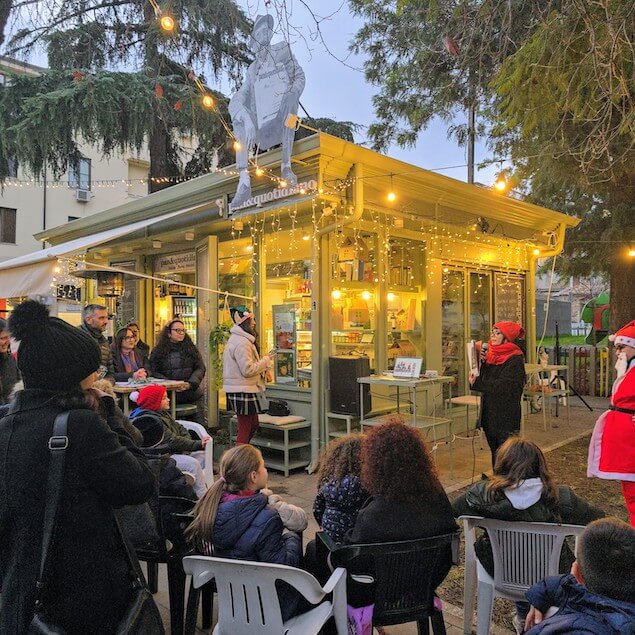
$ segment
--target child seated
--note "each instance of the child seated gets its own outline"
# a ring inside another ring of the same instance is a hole
[[[191,475],[194,480],[193,486],[197,496],[201,498],[207,489],[203,470],[204,462],[204,454],[202,450],[211,437],[207,437],[203,439],[193,439],[186,428],[173,418],[169,412],[170,402],[165,387],[157,385],[148,385],[141,389],[136,397],[137,408],[130,413],[130,418],[137,429],[152,426],[157,420],[162,424],[164,433],[162,444],[175,461],[179,469],[186,474]]]
[[[187,429],[172,417],[169,410],[170,406],[170,401],[165,387],[151,384],[142,388],[138,393],[136,400],[138,407],[129,414],[131,420],[149,413],[160,416],[165,428],[165,443],[169,446],[172,453],[187,453],[202,450],[211,437],[207,437],[203,439],[192,439]]]
[[[635,634],[635,528],[616,518],[606,518],[589,523],[579,540],[577,558],[569,575],[550,577],[532,586],[525,595],[532,605],[525,624],[527,635],[572,633],[600,635]],[[558,611],[548,618],[544,616],[551,607],[557,607]]]
[[[306,514],[300,508],[286,504],[285,512],[294,523],[291,527],[285,527],[281,514],[269,501],[269,497],[263,491],[267,484],[268,474],[260,451],[251,445],[238,445],[224,453],[220,465],[220,476],[194,508],[194,519],[186,531],[186,537],[192,547],[202,554],[235,559],[299,566],[301,558],[301,537],[293,531],[301,531],[306,528],[307,520]],[[278,590],[283,620],[287,620],[295,613],[299,603],[299,597],[287,586],[280,583]]]
[[[360,454],[362,438],[360,434],[351,434],[330,442],[326,447],[320,460],[320,467],[318,475],[318,491],[313,504],[313,514],[321,529],[336,543],[341,543],[347,531],[353,528],[359,511],[369,496],[362,486],[360,478],[361,469]],[[307,568],[321,581],[325,582],[331,572],[326,561],[327,554],[321,549],[316,549],[316,543],[314,539],[307,544],[305,559]]]

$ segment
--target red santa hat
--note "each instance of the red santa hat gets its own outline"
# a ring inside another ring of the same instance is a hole
[[[616,345],[622,345],[635,348],[635,319],[617,331],[614,335],[610,335],[608,339]]]
[[[498,329],[504,336],[509,342],[513,342],[519,338],[524,337],[525,332],[523,327],[518,323],[510,321],[502,321],[494,324],[494,327]]]

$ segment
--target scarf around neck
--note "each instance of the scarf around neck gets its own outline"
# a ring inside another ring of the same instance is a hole
[[[504,363],[510,358],[518,355],[523,356],[522,350],[515,344],[511,342],[505,342],[499,345],[494,345],[490,340],[486,358],[486,363],[492,365],[500,365]]]

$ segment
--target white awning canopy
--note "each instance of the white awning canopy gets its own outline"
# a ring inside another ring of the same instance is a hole
[[[0,298],[9,298],[23,296],[48,295],[51,291],[51,284],[58,257],[73,255],[84,253],[89,249],[187,212],[193,208],[186,208],[160,216],[96,233],[76,239],[35,252],[8,260],[0,262]]]

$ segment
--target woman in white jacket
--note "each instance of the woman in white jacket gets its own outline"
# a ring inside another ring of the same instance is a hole
[[[258,414],[264,410],[265,374],[273,366],[273,355],[267,355],[261,358],[258,346],[255,318],[247,307],[241,305],[230,309],[230,314],[234,324],[231,329],[229,339],[225,347],[223,359],[223,389],[226,393],[228,407],[236,413],[238,422],[236,444],[248,444],[259,427]]]

